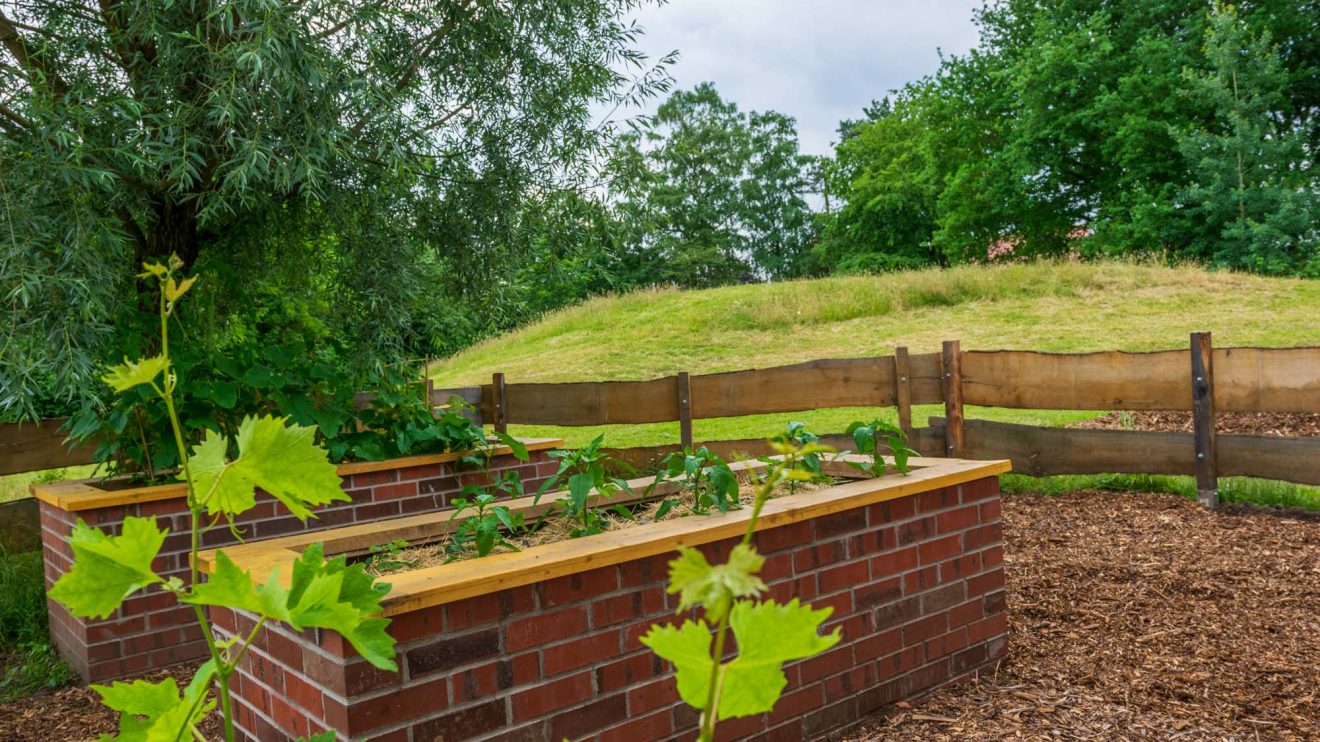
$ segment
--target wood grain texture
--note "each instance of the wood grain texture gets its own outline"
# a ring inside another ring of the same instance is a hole
[[[895,369],[894,382],[895,405],[897,410],[898,423],[901,430],[910,438],[913,430],[911,418],[911,367],[908,350],[905,346],[900,346],[895,349],[894,362]]]
[[[1192,433],[1091,429],[1053,428],[969,419],[966,423],[968,458],[1009,459],[1015,472],[1034,476],[1114,473],[1180,475],[1195,475],[1194,439]],[[1218,476],[1247,476],[1320,486],[1320,438],[1291,438],[1268,436],[1218,435]],[[917,429],[917,449],[943,433],[943,418],[931,418],[931,428]]]
[[[677,394],[676,405],[680,431],[680,445],[685,449],[690,450],[694,449],[693,436],[692,395],[689,372],[680,372],[677,376]]]
[[[943,342],[942,362],[944,389],[946,447],[944,455],[955,457],[962,456],[965,448],[963,381],[961,361],[962,357],[959,340]]]
[[[66,433],[62,429],[68,418],[59,418],[33,422],[0,424],[0,475],[4,475],[93,463],[95,443],[71,448],[65,441]]]
[[[425,568],[387,577],[392,590],[382,601],[384,615],[395,615],[588,570],[675,551],[680,546],[694,546],[740,535],[748,527],[750,508],[722,515],[675,519],[538,546],[519,552],[495,554],[479,559]],[[1008,461],[982,462],[946,460],[904,476],[895,474],[876,479],[851,481],[829,488],[776,498],[767,502],[756,525],[757,532],[919,493],[994,476],[1009,470]],[[269,568],[291,562],[297,555],[283,545],[261,551],[224,550],[243,569]],[[386,528],[375,536],[387,541],[397,536]],[[327,540],[328,553],[335,531],[319,534]]]
[[[1215,415],[1214,398],[1213,354],[1210,333],[1197,332],[1190,335],[1190,365],[1194,446],[1196,459],[1195,468],[1199,501],[1205,506],[1214,507],[1218,500]]]

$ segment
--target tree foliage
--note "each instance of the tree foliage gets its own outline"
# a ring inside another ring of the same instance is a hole
[[[841,206],[826,219],[818,260],[831,269],[880,269],[949,261],[986,260],[996,253],[1114,255],[1151,254],[1202,260],[1216,266],[1276,273],[1312,272],[1319,249],[1315,230],[1317,173],[1311,162],[1320,138],[1320,52],[1316,3],[1267,0],[1237,9],[1189,0],[1000,0],[978,14],[982,43],[969,54],[944,58],[938,73],[906,86],[862,121],[845,122],[827,188]]]
[[[567,0],[428,2],[213,0],[16,0],[0,5],[0,265],[6,327],[0,342],[0,406],[34,409],[35,392],[42,387],[76,389],[90,382],[120,312],[137,300],[129,278],[143,259],[177,255],[209,276],[217,319],[198,331],[231,337],[228,320],[250,308],[257,295],[276,307],[285,288],[311,316],[377,354],[400,349],[419,332],[418,315],[437,294],[463,301],[500,256],[491,253],[523,194],[553,186],[579,172],[610,138],[610,127],[597,125],[591,107],[637,100],[666,85],[663,66],[648,69],[635,46],[638,30],[620,19],[641,0]],[[238,330],[260,331],[240,318]]]

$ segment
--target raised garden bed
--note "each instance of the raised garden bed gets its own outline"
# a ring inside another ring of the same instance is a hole
[[[244,539],[264,539],[296,532],[308,533],[446,508],[465,483],[483,474],[458,462],[471,451],[405,457],[386,461],[344,463],[337,467],[343,490],[352,500],[316,510],[314,519],[299,521],[274,497],[259,491],[255,508],[234,521]],[[191,607],[179,605],[166,593],[154,592],[131,597],[109,619],[75,618],[60,604],[47,600],[53,644],[85,681],[100,681],[137,673],[208,655]],[[126,516],[155,517],[173,530],[160,553],[157,573],[188,580],[189,520],[185,484],[175,483],[138,487],[87,480],[35,485],[31,488],[39,503],[47,590],[71,567],[70,533],[78,518],[115,535]],[[557,464],[545,454],[563,441],[555,439],[526,439],[529,461],[519,461],[506,446],[493,449],[489,472],[515,471],[533,488],[554,474]],[[203,534],[204,546],[228,547],[241,542],[223,523]]]
[[[747,525],[747,509],[724,514],[667,520],[477,559],[422,568],[381,578],[394,586],[382,603],[395,639],[399,673],[381,672],[365,662],[336,633],[264,626],[235,676],[239,725],[248,737],[266,742],[333,728],[343,739],[467,739],[502,732],[519,739],[663,739],[692,733],[697,715],[679,701],[670,669],[638,641],[652,624],[672,621],[676,598],[666,594],[667,564],[680,544],[698,547],[713,561],[724,559]],[[1003,656],[1006,630],[998,474],[1009,470],[1008,463],[914,458],[911,474],[857,480],[769,500],[757,525],[756,547],[767,559],[761,575],[778,601],[795,597],[835,611],[823,630],[841,627],[843,640],[822,655],[786,665],[789,686],[774,713],[725,722],[720,735],[802,740],[840,729],[882,706],[954,679]],[[403,540],[415,543],[441,539],[451,527],[445,515],[427,514],[224,549],[239,566],[260,575],[276,569],[287,577],[302,548],[321,541],[327,554],[366,555],[372,546]],[[239,611],[211,609],[220,637],[251,631],[253,617]],[[508,502],[511,509],[535,516],[554,495],[534,505],[530,498]],[[215,552],[206,552],[200,560],[209,569]]]

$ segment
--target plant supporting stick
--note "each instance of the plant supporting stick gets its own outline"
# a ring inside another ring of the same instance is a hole
[[[784,441],[770,441],[781,457],[773,460],[765,477],[757,486],[746,531],[725,564],[710,565],[700,551],[689,547],[680,548],[680,556],[671,562],[668,592],[680,594],[679,612],[701,605],[704,618],[684,621],[681,627],[654,625],[641,641],[676,667],[678,689],[684,701],[701,712],[699,742],[712,742],[718,720],[770,712],[787,684],[782,663],[817,655],[840,641],[839,630],[823,636],[818,633],[819,626],[832,614],[832,608],[817,610],[793,600],[783,606],[771,601],[751,601],[767,588],[757,575],[764,562],[751,543],[761,511],[777,483],[810,480],[816,475],[802,466],[804,458],[832,450],[815,442],[801,447]],[[730,630],[737,641],[738,656],[729,662],[722,662]],[[710,620],[715,626],[712,651]]]
[[[375,617],[389,585],[375,583],[361,565],[348,566],[343,556],[326,561],[319,545],[308,548],[296,562],[287,588],[274,572],[261,584],[218,551],[213,574],[200,584],[197,557],[203,532],[225,519],[232,530],[234,517],[254,507],[257,487],[277,498],[300,520],[311,516],[311,507],[350,499],[340,490],[340,480],[325,451],[316,445],[314,428],[286,425],[285,418],[246,417],[232,440],[212,430],[189,452],[173,397],[178,379],[170,360],[169,321],[178,301],[196,280],[175,278],[182,265],[173,257],[168,266],[147,263],[142,278],[155,278],[160,284],[160,355],[114,366],[104,379],[119,394],[145,384],[166,404],[191,513],[190,582],[158,576],[152,565],[169,531],[157,528],[155,518],[127,517],[120,535],[110,536],[79,520],[72,533],[73,567],[55,583],[49,594],[77,616],[109,617],[131,593],[157,584],[182,603],[193,606],[210,656],[181,694],[175,681],[118,683],[94,687],[107,706],[121,713],[118,739],[174,741],[201,737],[196,726],[218,703],[209,699],[211,682],[216,685],[226,741],[236,738],[229,680],[262,627],[269,621],[282,621],[297,630],[314,627],[339,631],[373,666],[394,670],[394,640],[384,631],[389,620]],[[258,616],[249,634],[219,641],[206,616],[205,605],[241,610]],[[333,740],[330,731],[314,739]]]

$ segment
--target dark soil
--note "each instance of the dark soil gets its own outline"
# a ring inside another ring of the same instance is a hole
[[[1273,413],[1221,413],[1216,416],[1216,429],[1220,434],[1271,435],[1298,437],[1320,437],[1320,414],[1300,413],[1293,414]],[[1154,431],[1193,432],[1191,412],[1165,411],[1139,411],[1135,412],[1112,412],[1095,419],[1079,422],[1069,426],[1076,428],[1149,430]]]
[[[1007,659],[972,679],[940,689],[928,697],[875,717],[846,738],[851,742],[890,740],[1320,740],[1320,524],[1275,515],[1214,513],[1178,496],[1079,492],[1059,497],[1022,495],[1005,497],[1006,573],[1009,591],[1010,643]]]

